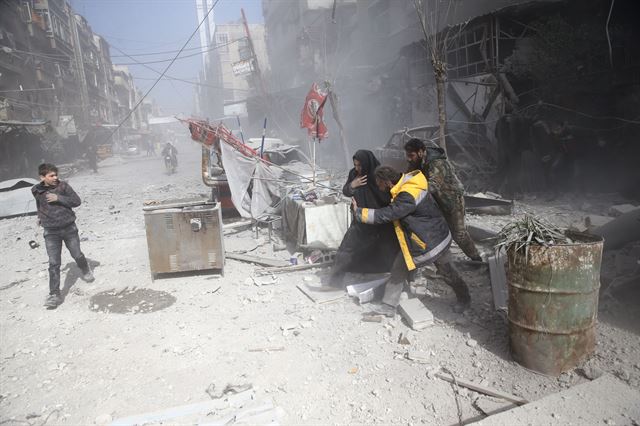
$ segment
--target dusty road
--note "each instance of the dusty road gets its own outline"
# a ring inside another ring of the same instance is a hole
[[[458,416],[453,388],[430,373],[443,366],[458,376],[533,400],[586,380],[575,371],[553,379],[529,372],[510,360],[506,324],[500,316],[492,312],[487,268],[467,267],[464,272],[472,287],[473,308],[463,315],[454,315],[449,307],[455,296],[437,281],[430,282],[425,303],[435,313],[436,325],[421,332],[410,331],[400,319],[378,323],[361,322],[361,313],[368,310],[346,297],[331,304],[316,305],[295,287],[301,282],[318,280],[316,270],[280,275],[274,285],[256,287],[250,279],[255,266],[228,259],[224,274],[169,278],[150,280],[142,206],[143,199],[181,197],[208,192],[199,180],[199,147],[187,142],[177,146],[181,153],[178,174],[167,178],[159,158],[110,159],[101,164],[99,175],[81,173],[68,179],[84,201],[77,213],[83,251],[94,262],[95,282],[88,284],[80,280],[78,270],[65,250],[63,257],[63,282],[67,293],[63,305],[49,312],[42,305],[47,292],[47,257],[39,234],[40,247],[32,251],[27,242],[36,235],[35,217],[0,220],[0,400],[0,423],[18,425],[107,423],[113,419],[211,399],[206,391],[212,383],[220,390],[227,384],[253,384],[257,398],[274,401],[283,424],[457,424]],[[599,326],[599,347],[586,367],[612,373],[640,389],[640,337],[632,331],[608,325],[606,311]],[[176,298],[170,306],[154,312],[117,314],[94,311],[94,295],[109,290],[116,292],[134,287],[161,291]],[[288,251],[273,252],[263,235],[257,241],[249,230],[225,236],[227,250],[253,250],[251,254],[289,259]],[[479,394],[461,389],[458,396],[464,420],[482,415],[476,406],[489,400]],[[402,356],[408,351],[421,353],[422,362],[410,361]],[[401,333],[408,337],[409,344],[397,343]],[[273,351],[251,351],[258,348],[282,349]]]

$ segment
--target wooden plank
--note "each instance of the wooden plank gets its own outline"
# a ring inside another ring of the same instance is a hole
[[[449,375],[445,373],[436,373],[435,376],[450,383],[456,383],[458,385],[483,394],[496,397],[501,398],[519,405],[523,405],[528,403],[528,401],[522,398],[488,387],[458,378],[454,379]]]
[[[231,230],[242,227],[252,225],[252,221],[250,220],[246,220],[244,221],[240,221],[228,224],[223,224],[223,229],[224,231]]]
[[[289,264],[289,262],[282,260],[278,259],[274,259],[262,257],[253,256],[231,252],[226,252],[226,258],[251,263],[273,267],[283,267]]]
[[[345,296],[345,290],[336,290],[331,288],[319,287],[312,287],[307,284],[300,284],[296,287],[314,302],[318,304],[322,304],[332,302],[340,299]]]
[[[277,273],[281,273],[292,272],[311,269],[316,268],[321,268],[333,265],[334,261],[330,261],[326,262],[322,262],[313,264],[292,265],[281,267],[264,268],[256,271],[260,275]]]

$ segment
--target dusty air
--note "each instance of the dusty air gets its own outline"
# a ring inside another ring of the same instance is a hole
[[[640,415],[640,79],[640,2],[609,0],[0,0],[0,417],[1,425],[447,425],[640,425]]]

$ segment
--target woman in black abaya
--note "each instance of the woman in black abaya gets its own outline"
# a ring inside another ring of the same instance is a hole
[[[381,225],[369,225],[353,221],[347,231],[336,254],[334,265],[331,272],[330,285],[334,287],[343,287],[343,279],[346,272],[371,273],[388,272],[399,249],[392,223]],[[367,150],[358,150],[353,157],[354,168],[350,170],[347,181],[343,188],[343,194],[348,197],[354,197],[359,207],[374,208],[379,208],[387,206],[391,200],[389,194],[379,190],[375,182],[374,171],[380,164],[373,153]]]

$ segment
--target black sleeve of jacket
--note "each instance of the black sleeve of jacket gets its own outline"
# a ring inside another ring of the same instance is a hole
[[[416,207],[415,199],[408,192],[400,192],[396,198],[387,206],[382,208],[377,209],[357,208],[354,216],[357,221],[369,224],[383,224],[392,222],[403,218],[409,215],[415,211]]]
[[[345,196],[347,197],[351,197],[354,195],[351,186],[352,181],[355,179],[356,175],[355,170],[352,169],[349,173],[347,181],[343,187],[342,191]]]
[[[63,205],[67,207],[72,208],[80,206],[81,202],[80,198],[69,184],[65,184],[65,186],[61,194],[58,194],[58,202]]]

